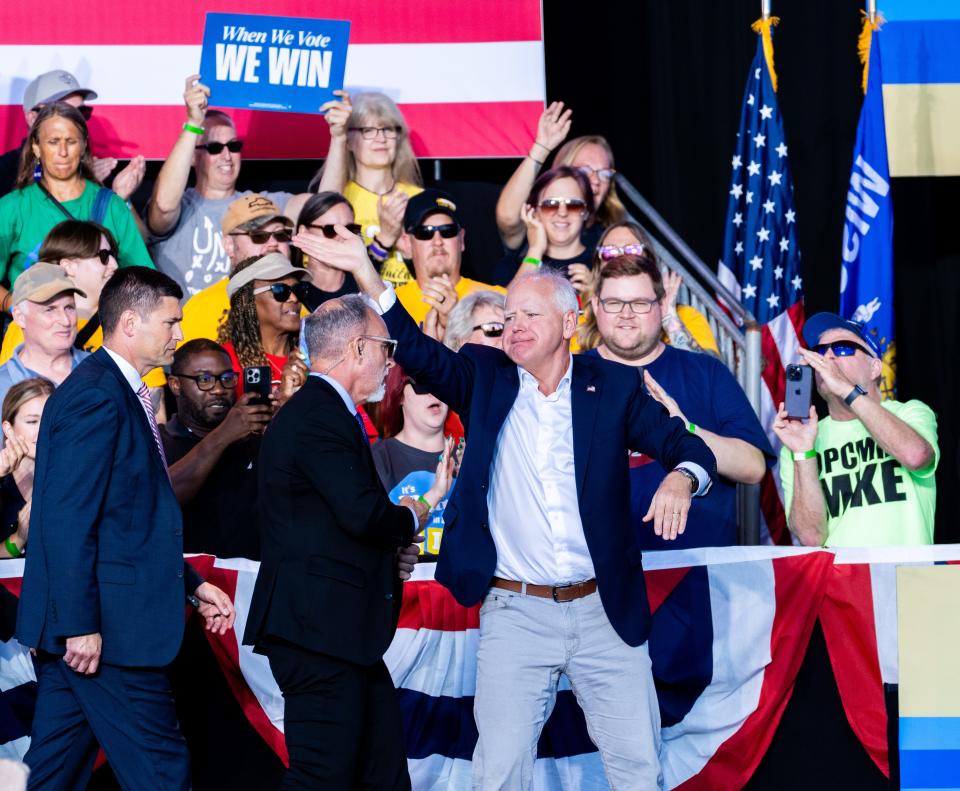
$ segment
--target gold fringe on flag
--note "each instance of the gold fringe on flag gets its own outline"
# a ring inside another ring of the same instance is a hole
[[[755,21],[751,27],[753,31],[761,35],[764,54],[774,91],[777,91],[777,78],[774,66],[772,36],[771,29],[780,22],[779,17],[771,16],[765,19],[762,18]]]
[[[872,39],[872,32],[880,30],[881,25],[886,21],[879,12],[875,14],[872,20],[869,14],[865,11],[861,9],[860,13],[863,17],[862,27],[861,32],[858,38],[858,53],[860,61],[863,65],[862,88],[864,94],[866,94],[868,82],[868,75],[871,43]]]

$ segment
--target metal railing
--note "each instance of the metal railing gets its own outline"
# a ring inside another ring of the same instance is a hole
[[[708,267],[656,210],[623,175],[618,173],[615,178],[619,195],[641,216],[631,215],[631,219],[639,224],[653,241],[659,258],[667,268],[679,274],[683,280],[679,301],[688,304],[705,316],[718,344],[721,358],[735,376],[756,413],[760,415],[761,371],[761,334],[759,325],[751,313],[745,309],[720,281],[715,271]],[[738,485],[738,520],[741,544],[759,544],[760,534],[759,485]],[[724,306],[720,305],[718,298],[723,300]]]

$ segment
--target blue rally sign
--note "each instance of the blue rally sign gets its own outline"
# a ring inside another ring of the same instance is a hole
[[[349,21],[239,14],[207,13],[200,64],[201,81],[211,88],[211,104],[224,107],[317,114],[324,103],[334,98],[333,91],[342,89],[346,62],[350,25]]]

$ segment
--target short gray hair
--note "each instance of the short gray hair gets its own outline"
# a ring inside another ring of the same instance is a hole
[[[523,276],[513,283],[507,294],[521,284],[531,282],[546,282],[552,287],[555,303],[562,314],[570,312],[579,313],[579,303],[576,292],[568,278],[557,271],[544,265],[532,272]]]
[[[459,349],[469,335],[473,332],[475,311],[482,306],[499,307],[502,311],[506,303],[504,295],[491,290],[480,290],[470,293],[458,302],[449,315],[443,342],[449,348],[455,351]]]
[[[345,347],[355,337],[365,331],[369,316],[369,307],[365,299],[359,293],[342,297],[337,300],[326,303],[304,319],[304,337],[311,360],[322,359],[332,359],[343,355]]]

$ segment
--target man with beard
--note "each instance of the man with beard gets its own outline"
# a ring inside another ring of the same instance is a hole
[[[489,289],[505,294],[503,289],[463,277],[460,272],[465,233],[457,213],[457,207],[450,194],[434,189],[428,189],[409,199],[404,216],[404,231],[397,243],[397,248],[407,260],[412,260],[415,278],[396,289],[397,297],[415,322],[423,322],[431,308],[436,310],[441,328],[445,328],[447,318],[458,300],[476,290]]]
[[[736,483],[755,484],[761,481],[767,465],[774,462],[773,452],[757,418],[738,383],[721,361],[708,354],[686,351],[669,346],[661,341],[664,291],[660,268],[653,256],[622,256],[609,261],[600,272],[592,303],[602,341],[600,347],[585,353],[643,369],[645,389],[675,417],[680,419],[689,432],[698,435],[716,456],[718,476],[710,491],[691,505],[686,532],[669,544],[641,521],[647,506],[665,473],[659,462],[644,454],[631,453],[630,467],[632,516],[641,550],[732,545],[737,543]]]
[[[207,339],[195,339],[180,346],[175,353],[168,382],[177,403],[176,415],[160,429],[174,490],[183,512],[184,528],[184,551],[211,554],[222,557],[260,558],[256,510],[256,469],[261,435],[272,415],[272,407],[249,403],[257,394],[248,393],[236,399],[238,376],[224,347]]]
[[[445,447],[432,489],[416,500],[405,496],[394,506],[379,480],[357,403],[380,400],[396,346],[382,320],[358,294],[327,301],[303,321],[303,336],[311,364],[306,383],[284,404],[264,436],[260,459],[259,484],[262,560],[252,597],[243,641],[268,657],[272,672],[284,696],[284,735],[290,762],[281,788],[347,788],[410,789],[399,702],[383,657],[393,637],[399,611],[401,589],[396,568],[417,551],[412,541],[450,486],[450,443]]]

